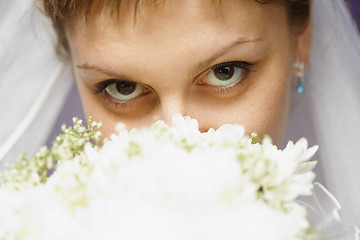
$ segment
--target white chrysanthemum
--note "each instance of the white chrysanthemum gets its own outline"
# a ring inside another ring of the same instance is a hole
[[[0,189],[0,240],[43,239],[127,239],[189,239],[230,239],[312,239],[313,235],[307,233],[311,225],[306,218],[306,210],[294,201],[297,196],[310,193],[314,176],[306,162],[314,152],[314,148],[308,149],[306,140],[300,140],[297,144],[289,143],[285,150],[279,150],[268,141],[254,145],[241,126],[225,125],[216,131],[212,129],[205,133],[200,133],[196,120],[175,115],[174,120],[174,127],[169,127],[163,122],[159,121],[149,128],[125,130],[124,126],[118,126],[119,134],[111,136],[100,149],[85,144],[84,150],[71,161],[67,160],[72,153],[64,146],[58,148],[65,160],[59,161],[56,171],[45,183],[23,190],[15,191],[6,188]],[[78,130],[83,131],[80,124]]]
[[[315,176],[313,172],[309,171],[315,166],[315,162],[311,163],[307,162],[315,153],[317,149],[317,145],[309,149],[306,139],[302,138],[295,145],[291,142],[289,142],[285,149],[281,151],[271,144],[263,144],[263,149],[266,156],[269,160],[269,165],[266,166],[267,176],[261,179],[262,185],[264,188],[265,198],[270,201],[274,200],[276,201],[280,199],[287,201],[293,200],[300,195],[307,195],[311,194],[312,182]]]

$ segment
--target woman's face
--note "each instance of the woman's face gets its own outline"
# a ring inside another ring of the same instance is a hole
[[[298,38],[291,33],[284,7],[277,4],[261,4],[250,0],[222,1],[221,5],[210,6],[206,1],[184,0],[180,1],[168,1],[156,7],[148,6],[134,17],[134,11],[129,11],[130,5],[124,4],[120,12],[119,21],[102,16],[92,20],[86,25],[80,22],[67,28],[67,35],[70,45],[74,72],[86,115],[104,123],[102,131],[106,135],[113,133],[117,122],[124,122],[129,128],[150,124],[155,120],[162,119],[169,123],[173,113],[178,113],[198,119],[200,130],[205,131],[228,123],[244,125],[248,133],[255,132],[260,135],[269,134],[273,139],[274,143],[280,145],[286,126],[289,108],[289,100],[294,59],[298,54]]]

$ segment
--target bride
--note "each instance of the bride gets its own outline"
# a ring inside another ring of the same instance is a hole
[[[107,135],[112,134],[114,123],[121,121],[132,127],[148,124],[159,118],[169,122],[172,114],[176,112],[196,118],[203,132],[226,123],[243,124],[249,132],[256,132],[261,136],[269,134],[280,148],[284,140],[296,140],[301,137],[307,137],[311,145],[319,144],[317,180],[325,185],[337,198],[343,207],[343,216],[346,221],[360,225],[360,174],[360,150],[359,146],[360,122],[360,81],[360,37],[344,3],[340,0],[284,0],[282,5],[275,1],[245,0],[229,1],[148,1],[95,1],[90,9],[88,1],[66,1],[73,4],[57,6],[57,1],[48,0],[38,1],[39,6],[34,6],[32,1],[6,0],[0,2],[0,63],[0,84],[2,91],[0,98],[1,116],[0,143],[0,166],[13,161],[24,149],[32,152],[45,143],[55,125],[65,117],[82,115],[73,86],[75,81],[86,117],[91,116],[104,123],[103,132]]]

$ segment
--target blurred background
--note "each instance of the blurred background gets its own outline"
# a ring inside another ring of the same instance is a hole
[[[360,29],[360,0],[347,0],[347,1],[349,4],[353,14],[354,18],[358,25],[359,31]]]

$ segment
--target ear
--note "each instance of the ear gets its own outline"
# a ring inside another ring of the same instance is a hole
[[[309,0],[310,7],[310,11],[309,18],[306,24],[303,26],[298,27],[298,29],[295,29],[296,45],[296,57],[300,59],[303,63],[304,61],[305,67],[308,63],[310,58],[311,45],[312,41],[312,17],[311,11],[312,13],[312,0]]]

